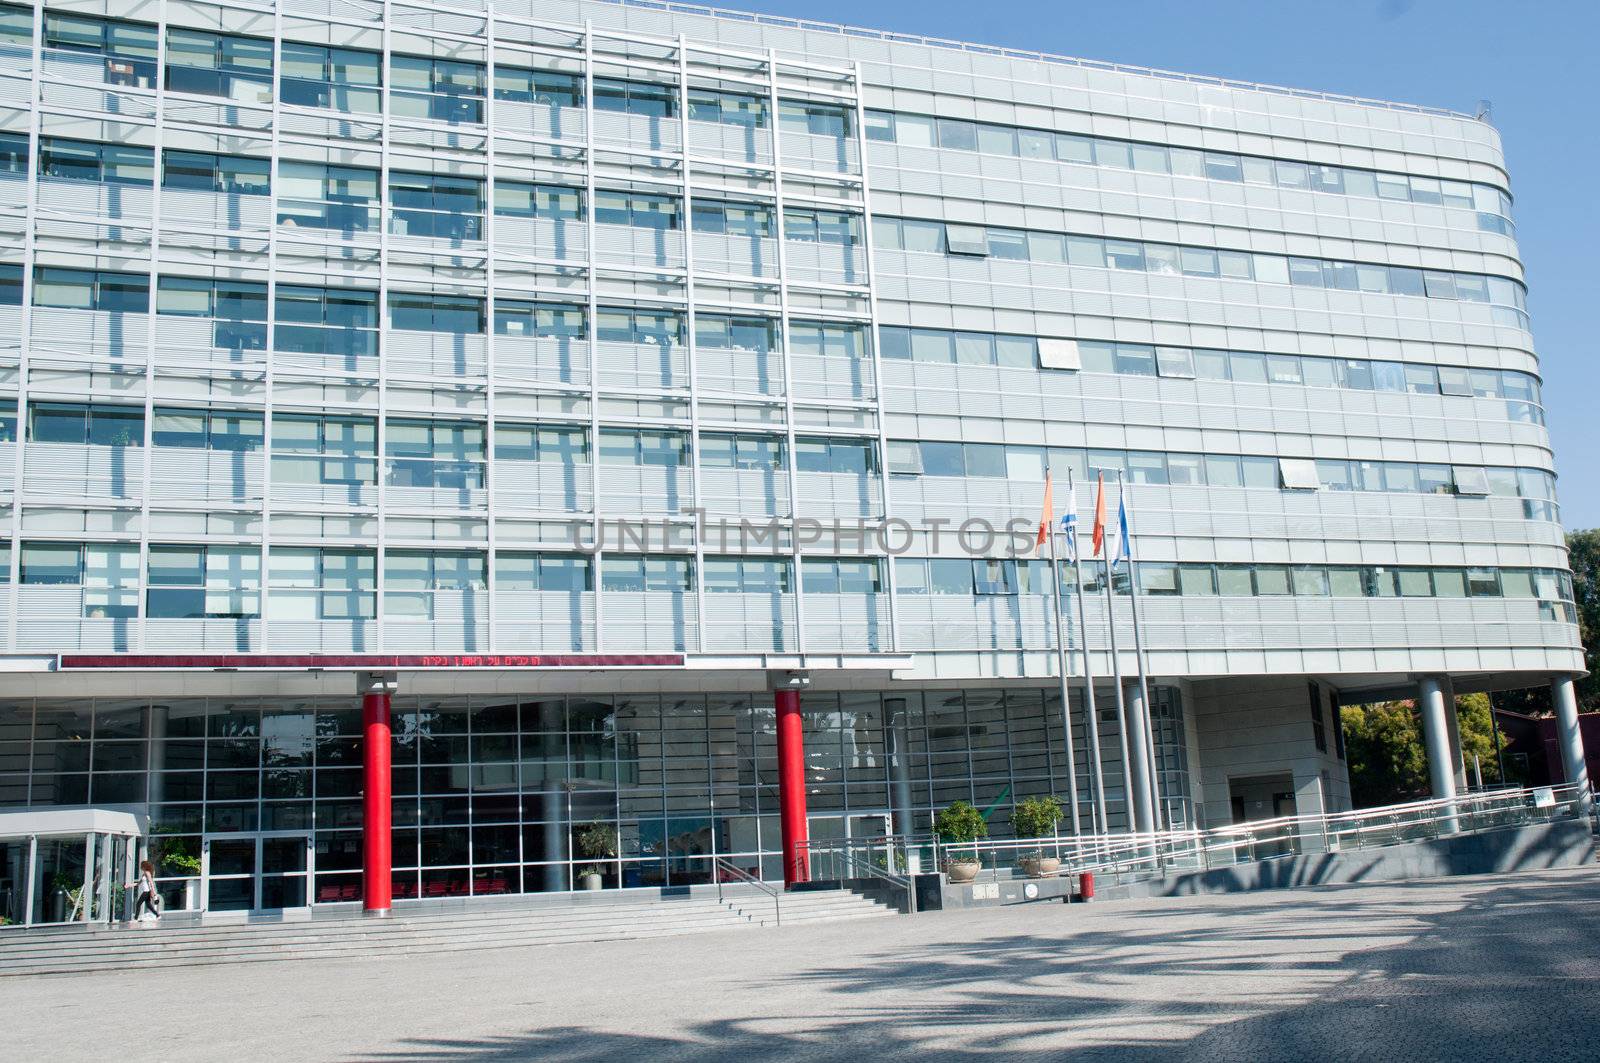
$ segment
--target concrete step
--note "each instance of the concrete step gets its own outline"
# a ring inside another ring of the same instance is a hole
[[[369,925],[348,927],[286,926],[278,932],[240,934],[227,927],[170,932],[157,929],[131,929],[117,933],[86,935],[74,941],[12,945],[0,953],[0,966],[9,958],[38,954],[59,955],[102,955],[107,953],[196,948],[281,948],[327,944],[369,944],[375,947],[448,938],[483,939],[547,931],[574,931],[621,926],[647,927],[660,923],[691,925],[696,923],[719,924],[743,918],[728,908],[710,907],[614,918],[563,918],[472,924],[430,925],[426,919],[406,923],[369,921]]]
[[[179,942],[193,940],[277,940],[308,935],[323,936],[393,935],[420,929],[439,932],[534,925],[602,923],[650,919],[667,915],[716,913],[727,909],[713,900],[610,907],[556,908],[516,912],[442,915],[406,913],[384,920],[360,917],[349,919],[304,919],[270,923],[223,923],[184,925],[145,924],[91,930],[80,928],[39,938],[34,931],[19,931],[6,935],[7,951],[31,947],[56,948],[84,942],[99,947],[109,939]]]
[[[498,907],[489,911],[452,910],[447,913],[413,909],[386,921],[357,917],[203,926],[118,928],[87,932],[70,928],[10,932],[0,939],[0,976],[220,964],[296,958],[341,958],[400,953],[476,951],[695,933],[708,930],[762,927],[777,923],[770,899],[760,894],[731,897],[720,903],[713,897],[632,903]],[[809,923],[890,915],[894,909],[840,889],[784,896],[781,923]]]

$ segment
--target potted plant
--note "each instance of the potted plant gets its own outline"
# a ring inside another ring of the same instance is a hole
[[[1065,813],[1061,801],[1053,795],[1039,795],[1026,798],[1016,804],[1012,814],[1013,829],[1017,837],[1036,839],[1054,835]],[[1024,873],[1030,877],[1037,878],[1057,873],[1060,868],[1060,858],[1044,855],[1041,849],[1036,848],[1023,855],[1020,862]]]
[[[967,801],[958,800],[939,812],[933,822],[934,832],[948,845],[945,870],[952,884],[973,882],[981,867],[976,845],[977,839],[987,836],[986,824],[980,812]]]
[[[618,856],[618,837],[616,828],[610,824],[594,822],[580,826],[573,832],[574,850],[580,859],[591,860],[612,860]],[[596,891],[603,888],[603,868],[592,864],[578,869],[577,876],[585,890]]]

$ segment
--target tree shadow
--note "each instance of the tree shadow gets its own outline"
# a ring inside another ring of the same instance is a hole
[[[644,1001],[634,1030],[570,1024],[484,1038],[412,1038],[366,1059],[493,1062],[520,1059],[589,1063],[619,1059],[741,1061],[785,1058],[907,1060],[959,1055],[1121,1060],[1451,1059],[1509,1054],[1546,1059],[1587,1058],[1600,1024],[1590,1003],[1600,949],[1593,877],[1487,882],[1463,895],[1458,883],[1402,883],[1377,891],[1329,888],[1266,900],[1161,901],[1136,909],[1038,907],[1037,930],[921,943],[905,932],[887,946],[835,964],[773,963],[791,971],[739,982],[753,1013],[653,1027]],[[789,938],[797,949],[817,939]]]

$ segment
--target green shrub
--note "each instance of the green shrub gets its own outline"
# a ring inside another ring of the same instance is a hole
[[[934,831],[947,845],[970,848],[965,852],[954,854],[958,859],[977,859],[975,841],[987,835],[987,827],[982,815],[974,806],[965,801],[958,800],[939,812],[933,822]]]
[[[1063,803],[1053,795],[1041,795],[1026,798],[1016,804],[1011,817],[1014,832],[1018,838],[1039,838],[1054,835],[1065,813]]]
[[[618,854],[618,836],[616,828],[610,824],[594,822],[579,826],[574,830],[573,841],[576,854],[580,859],[596,860],[615,859]]]

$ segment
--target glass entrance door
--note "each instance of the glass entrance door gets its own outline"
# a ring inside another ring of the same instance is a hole
[[[893,861],[891,854],[891,816],[886,812],[851,814],[848,818],[848,832],[855,855],[887,870],[899,870],[892,867]]]
[[[308,901],[308,876],[311,842],[310,835],[290,835],[261,836],[258,864],[260,869],[257,908],[277,909],[306,907]]]
[[[205,837],[202,865],[205,882],[205,911],[241,911],[306,907],[308,901],[311,837],[308,833],[276,833],[215,835]]]

